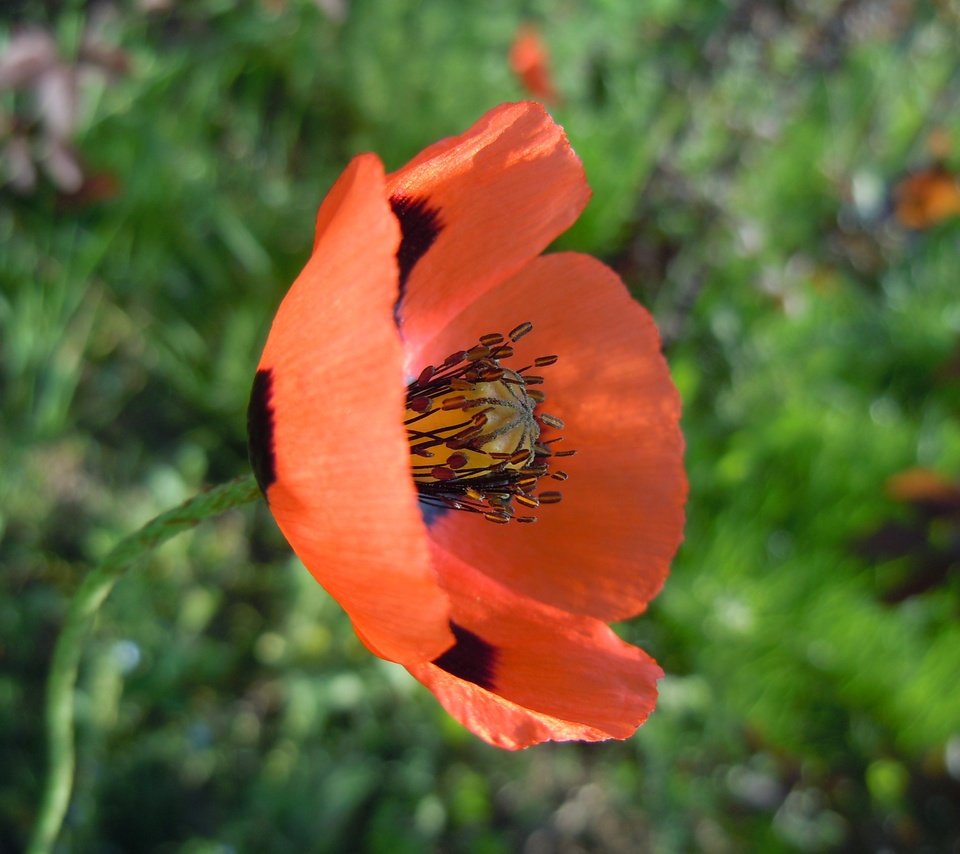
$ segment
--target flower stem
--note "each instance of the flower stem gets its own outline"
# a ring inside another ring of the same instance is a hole
[[[227,510],[253,501],[261,494],[252,475],[246,475],[200,493],[179,506],[156,517],[135,533],[121,540],[83,580],[72,600],[64,626],[56,644],[47,684],[46,721],[49,766],[43,798],[28,851],[32,854],[46,854],[51,851],[61,828],[71,795],[75,766],[74,722],[75,688],[83,645],[99,609],[116,582],[136,561],[173,536]]]

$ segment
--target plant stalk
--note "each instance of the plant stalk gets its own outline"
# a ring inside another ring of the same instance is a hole
[[[120,541],[83,580],[73,598],[62,630],[56,644],[47,683],[46,726],[48,745],[48,769],[42,801],[28,850],[29,854],[48,854],[52,851],[64,820],[72,792],[76,762],[74,737],[75,689],[83,646],[99,609],[115,584],[132,565],[168,539],[228,510],[254,501],[260,494],[253,475],[245,475],[200,493],[179,506],[156,517],[136,532]]]

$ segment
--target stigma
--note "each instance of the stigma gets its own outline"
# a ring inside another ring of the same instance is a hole
[[[561,501],[561,492],[539,488],[545,478],[562,481],[568,477],[564,471],[550,470],[553,458],[573,455],[576,451],[555,451],[551,447],[563,437],[543,438],[544,430],[563,430],[562,420],[539,410],[545,399],[543,377],[529,372],[555,364],[557,356],[539,356],[531,364],[515,369],[505,365],[514,355],[512,345],[534,328],[527,321],[504,335],[498,333],[484,334],[472,348],[452,353],[439,366],[427,365],[407,388],[405,422],[410,449],[412,474],[420,501],[426,505],[481,514],[485,519],[498,523],[537,521],[529,510]]]

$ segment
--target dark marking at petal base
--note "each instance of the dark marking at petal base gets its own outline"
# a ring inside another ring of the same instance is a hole
[[[390,197],[390,205],[399,222],[401,230],[401,241],[397,253],[399,269],[399,292],[395,312],[399,321],[399,308],[404,296],[407,282],[415,265],[432,246],[444,226],[441,220],[439,208],[430,205],[428,199],[410,196],[398,193]]]
[[[262,492],[266,495],[267,489],[276,479],[274,443],[274,411],[272,405],[272,397],[273,375],[271,370],[258,370],[254,380],[247,416],[249,458],[255,477]]]
[[[495,673],[498,659],[498,649],[472,632],[450,620],[450,627],[456,640],[453,646],[431,663],[456,677],[472,683],[487,690],[493,690]]]
[[[421,500],[418,504],[423,522],[429,528],[450,511],[450,508],[431,503]]]

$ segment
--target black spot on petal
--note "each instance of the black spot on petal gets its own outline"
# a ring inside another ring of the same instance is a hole
[[[498,649],[472,632],[451,621],[450,626],[456,640],[453,646],[436,659],[432,663],[454,676],[477,685],[487,690],[493,690],[494,679],[498,656]]]
[[[247,415],[249,457],[253,471],[261,491],[265,494],[268,488],[276,479],[274,444],[274,411],[271,404],[272,396],[273,375],[271,370],[258,370],[253,385]]]
[[[399,222],[401,230],[401,240],[397,255],[399,270],[399,293],[395,313],[399,316],[399,307],[404,296],[406,284],[413,268],[433,244],[444,226],[441,220],[439,208],[431,206],[426,198],[419,198],[398,193],[390,197],[390,205]]]

